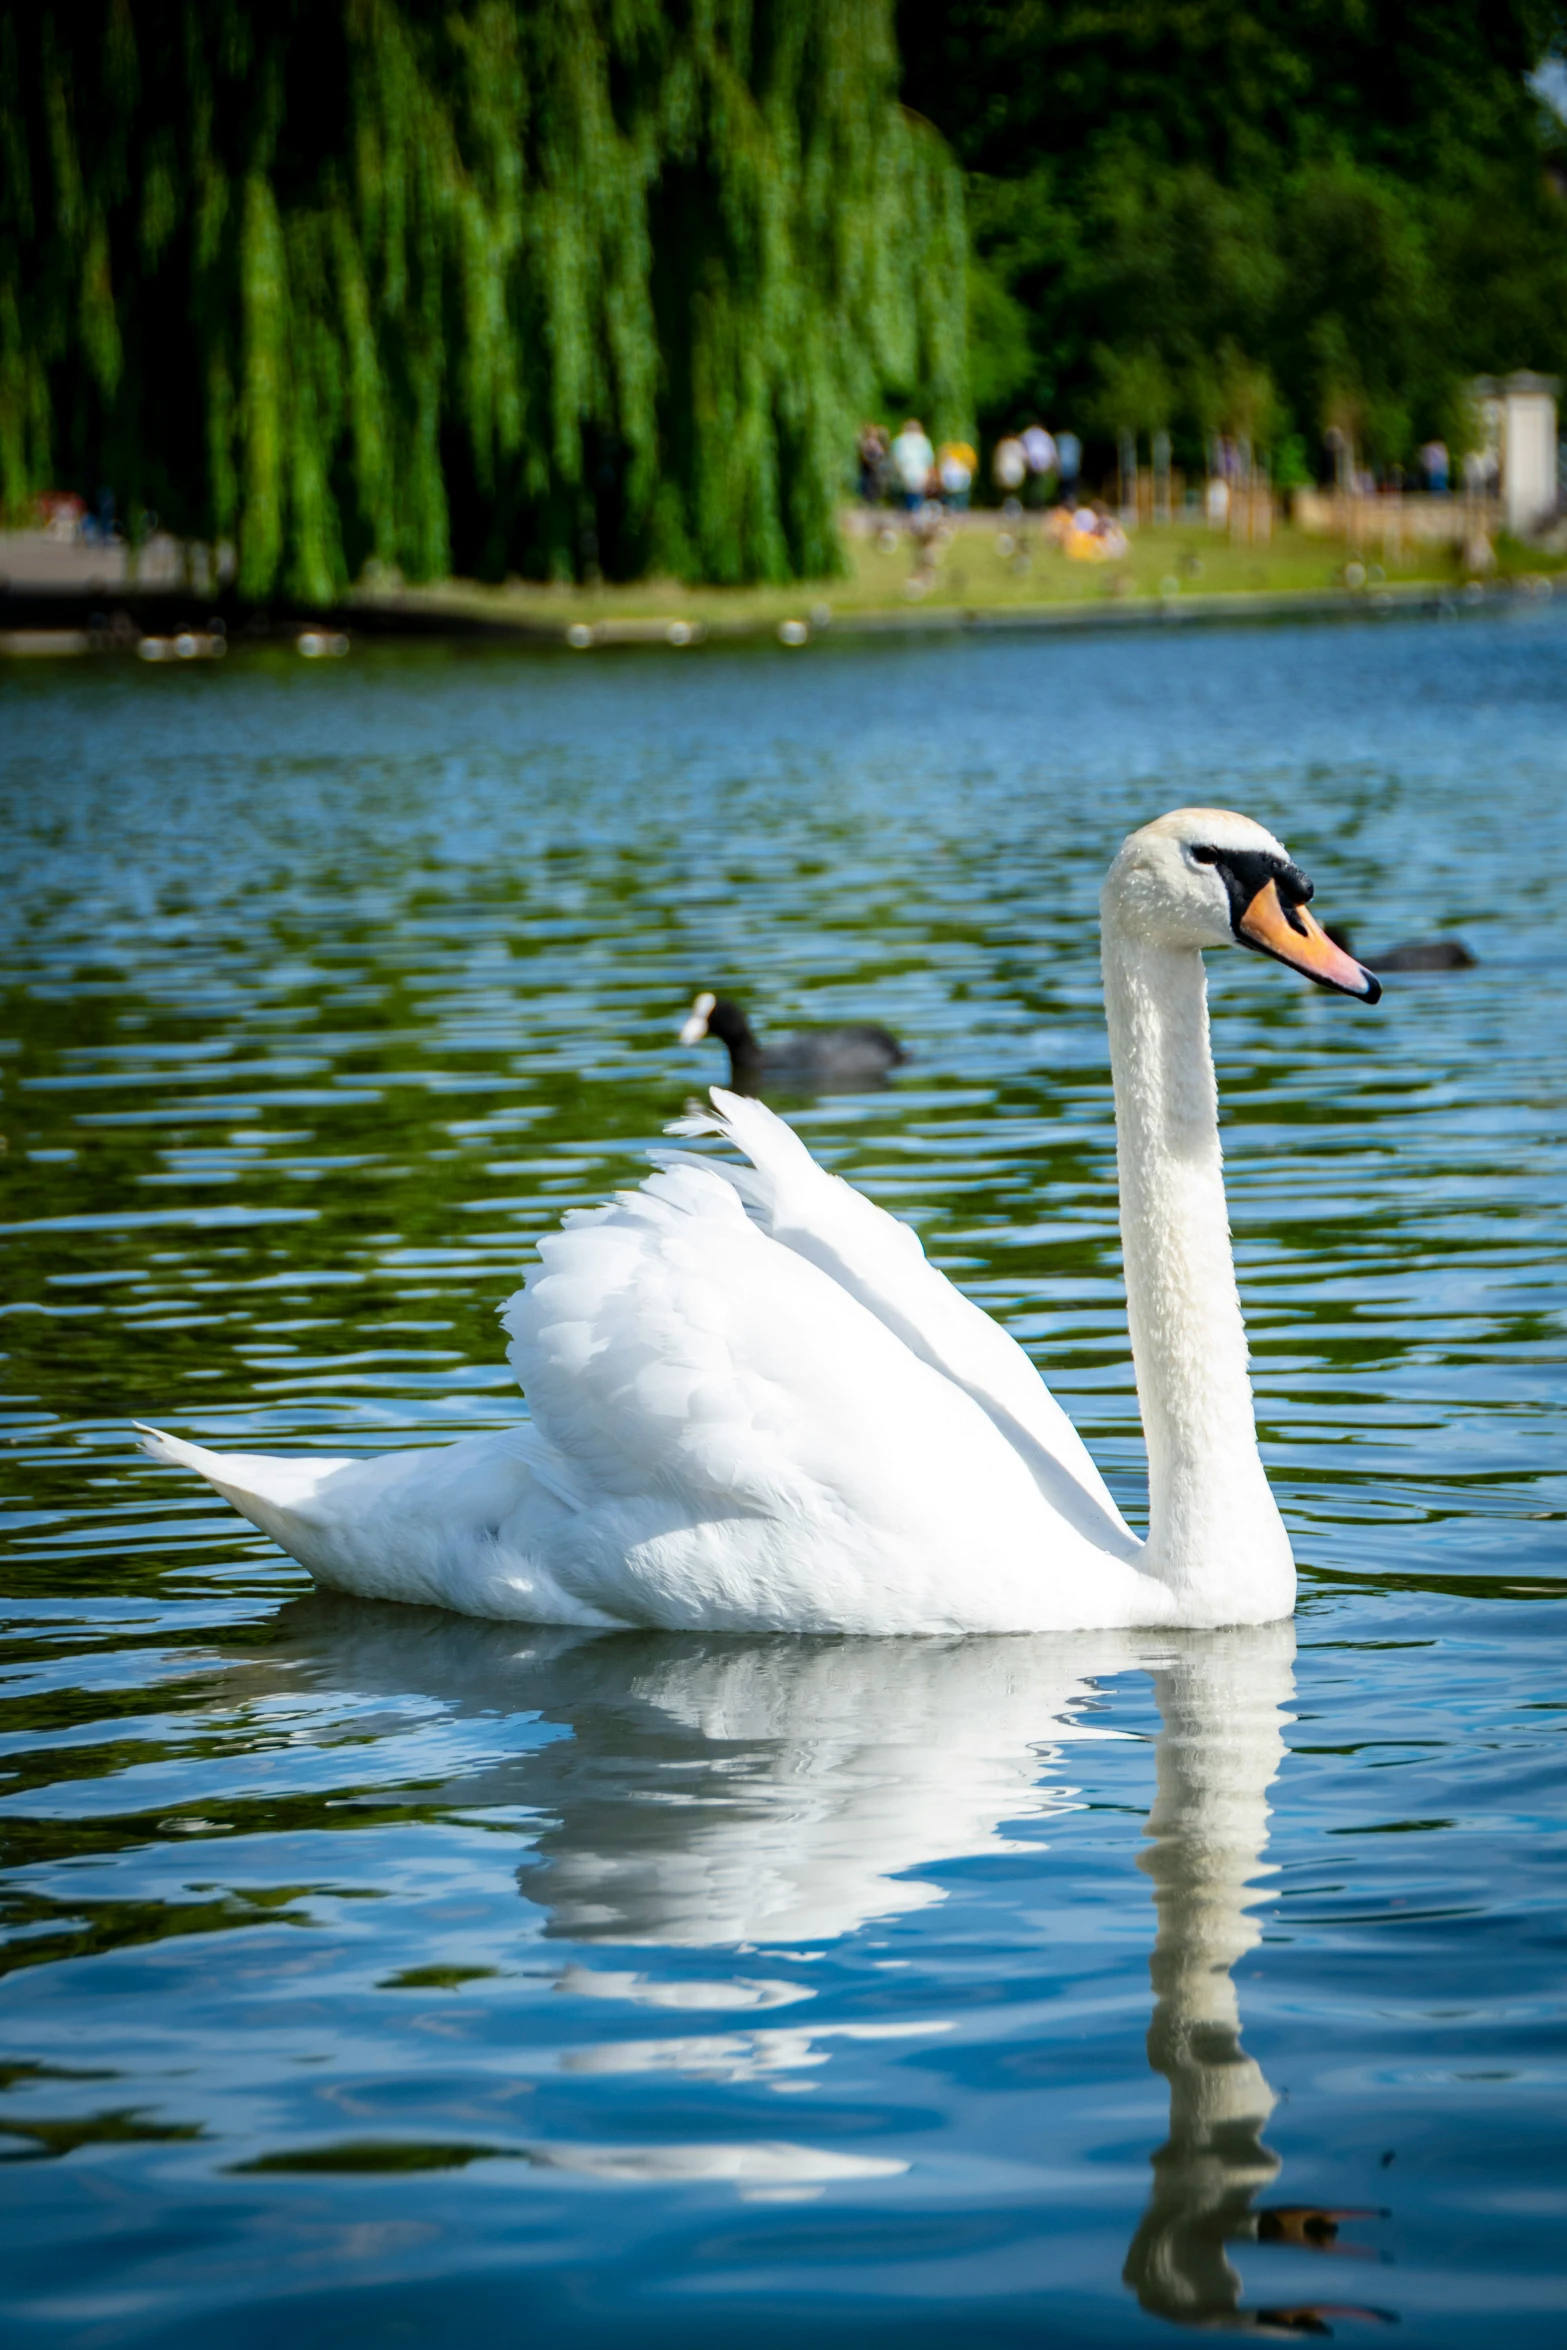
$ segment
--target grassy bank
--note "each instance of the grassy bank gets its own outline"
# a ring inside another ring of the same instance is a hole
[[[1400,552],[1377,541],[1359,550],[1286,527],[1264,545],[1232,543],[1225,535],[1182,524],[1141,530],[1123,559],[1099,564],[1071,560],[1048,543],[1030,518],[1021,530],[977,514],[964,519],[927,564],[896,517],[878,534],[847,533],[848,575],[837,580],[780,587],[716,588],[655,579],[620,586],[552,587],[516,581],[492,588],[461,580],[421,589],[365,589],[353,599],[359,608],[484,621],[530,633],[665,634],[673,623],[713,635],[767,632],[789,623],[890,622],[912,614],[1089,617],[1098,609],[1207,606],[1210,599],[1317,598],[1428,586],[1462,589],[1466,577],[1454,548],[1426,547]],[[1491,580],[1546,579],[1567,569],[1567,559],[1502,541]]]

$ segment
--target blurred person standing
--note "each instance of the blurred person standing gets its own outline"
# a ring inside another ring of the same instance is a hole
[[[1062,432],[1056,438],[1056,460],[1063,500],[1072,501],[1080,474],[1082,453],[1080,439],[1072,432]]]
[[[1427,491],[1431,495],[1444,496],[1448,494],[1450,478],[1450,461],[1448,449],[1442,440],[1435,437],[1422,446],[1419,454]]]
[[[1049,432],[1037,421],[1028,426],[1020,436],[1028,471],[1028,504],[1036,506],[1046,504],[1059,464],[1057,444]]]
[[[1016,505],[1028,473],[1028,462],[1022,439],[1009,434],[997,443],[992,455],[992,474],[995,487],[1001,492],[1004,504],[1011,507]]]
[[[950,440],[942,445],[937,464],[942,500],[949,510],[961,512],[967,509],[978,459],[975,450],[965,442]]]
[[[890,443],[886,428],[879,423],[868,422],[862,425],[857,440],[858,476],[859,493],[862,503],[869,507],[881,505],[886,493]]]
[[[927,496],[935,466],[934,449],[919,419],[909,418],[891,444],[890,457],[906,510],[913,512],[922,504]]]

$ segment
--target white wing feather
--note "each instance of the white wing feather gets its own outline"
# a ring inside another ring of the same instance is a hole
[[[570,1557],[552,1555],[553,1571],[583,1602],[669,1625],[928,1630],[1036,1619],[1052,1566],[1115,1569],[1044,1508],[1030,1470],[986,1413],[824,1270],[762,1231],[716,1166],[699,1162],[667,1168],[607,1208],[577,1215],[540,1246],[544,1270],[504,1308],[512,1361],[527,1392],[571,1526]]]
[[[661,1163],[713,1166],[726,1176],[772,1238],[814,1263],[886,1325],[913,1353],[971,1396],[1026,1461],[1046,1503],[1094,1545],[1116,1557],[1132,1560],[1143,1547],[1127,1526],[1077,1431],[1020,1345],[926,1259],[917,1233],[818,1163],[797,1134],[763,1103],[713,1088],[714,1117],[686,1119],[672,1132],[715,1132],[734,1142],[753,1163],[749,1170],[659,1153]]]

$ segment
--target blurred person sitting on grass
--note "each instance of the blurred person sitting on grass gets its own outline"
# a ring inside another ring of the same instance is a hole
[[[1072,560],[1094,562],[1123,559],[1131,550],[1128,538],[1119,522],[1101,505],[1084,503],[1075,508],[1063,502],[1051,510],[1044,524],[1044,535]]]

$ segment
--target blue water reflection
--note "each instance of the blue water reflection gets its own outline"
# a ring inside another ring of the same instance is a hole
[[[217,672],[0,679],[0,789],[15,870],[0,911],[7,1362],[0,2025],[1,2297],[19,2343],[326,2339],[695,2343],[1155,2341],[1173,2324],[1449,2344],[1555,2342],[1563,2314],[1562,1431],[1567,635],[1553,617],[1084,643],[549,660],[418,651],[311,670],[248,654]],[[824,1158],[919,1225],[930,1252],[1033,1349],[1135,1518],[1141,1453],[1124,1336],[1092,910],[1104,861],[1128,825],[1183,799],[1238,804],[1278,828],[1363,944],[1452,928],[1481,956],[1474,971],[1396,982],[1364,1017],[1241,957],[1213,958],[1233,1218],[1267,1453],[1305,1571],[1297,1626],[1241,1635],[894,1643],[583,1637],[331,1601],[210,1498],[131,1454],[133,1412],[218,1444],[352,1450],[437,1440],[518,1416],[493,1314],[560,1213],[622,1181],[718,1058],[674,1039],[698,986],[742,987],[762,1020],[879,1019],[914,1053],[887,1090],[785,1104]]]

